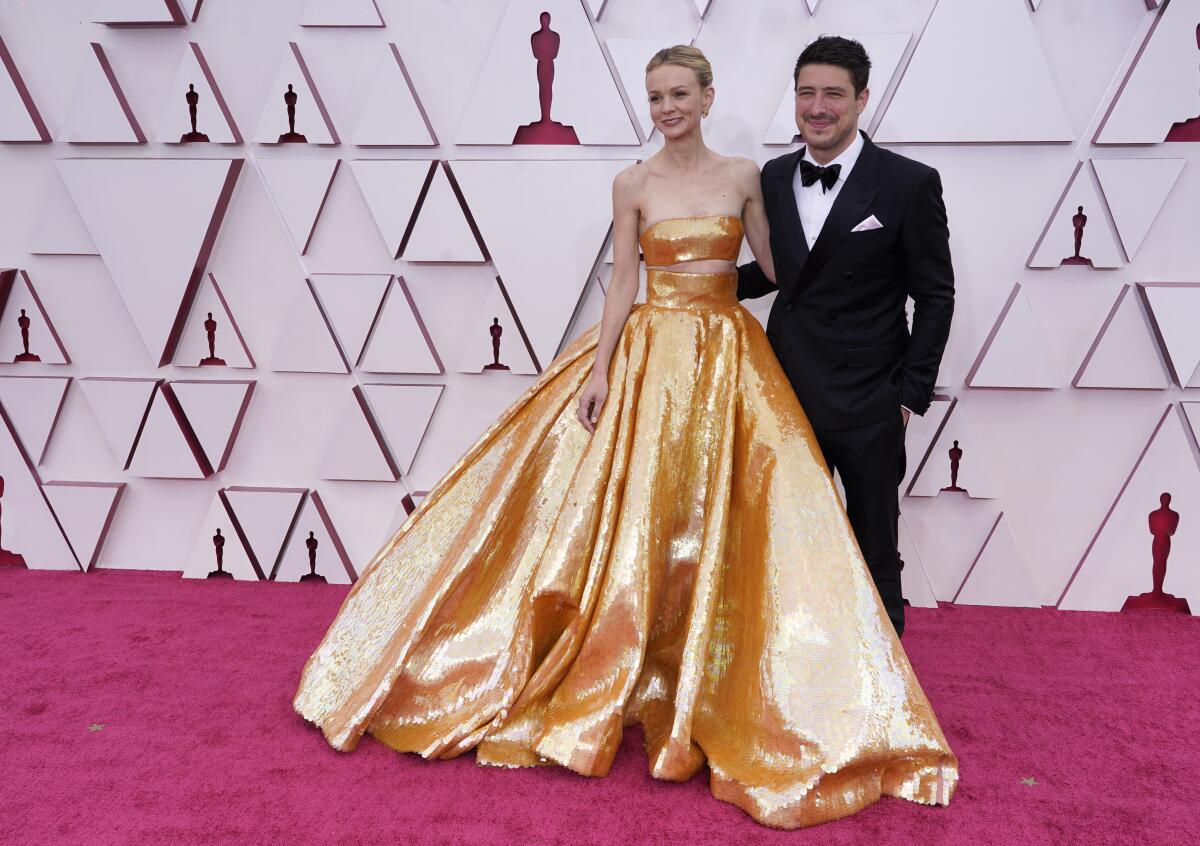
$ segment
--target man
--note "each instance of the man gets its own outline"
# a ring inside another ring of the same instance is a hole
[[[766,163],[761,176],[779,293],[768,319],[767,335],[815,431],[829,469],[842,477],[849,520],[896,633],[903,633],[904,615],[897,536],[899,485],[905,470],[904,433],[910,413],[923,414],[928,408],[951,323],[954,290],[946,214],[938,171],[874,145],[857,127],[868,100],[869,57],[859,42],[839,37],[822,37],[811,43],[798,58],[794,73],[797,126],[807,146]],[[738,298],[758,297],[776,290],[755,262],[739,267]],[[906,321],[906,298],[914,299],[912,329]]]

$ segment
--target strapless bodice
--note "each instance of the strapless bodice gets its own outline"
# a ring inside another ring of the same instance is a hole
[[[705,260],[721,260],[736,261],[744,233],[741,218],[731,215],[713,215],[709,216],[664,219],[650,225],[638,238],[647,267],[667,267],[686,262]]]

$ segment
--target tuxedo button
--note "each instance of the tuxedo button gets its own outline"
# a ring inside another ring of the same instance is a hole
[[[843,278],[845,279],[849,279],[853,278],[854,274],[850,271],[847,271],[843,273]]]
[[[827,316],[829,321],[837,321],[839,317],[839,313],[831,313]]]
[[[795,307],[793,303],[788,303],[786,306],[786,311],[790,312],[794,311]]]

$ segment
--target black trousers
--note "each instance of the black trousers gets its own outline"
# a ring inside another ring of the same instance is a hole
[[[895,416],[866,426],[844,430],[815,430],[817,440],[831,473],[835,471],[840,475],[845,492],[847,513],[855,535],[888,615],[898,634],[902,634],[904,627],[904,608],[901,584],[902,563],[898,549],[899,486],[905,474],[904,424],[898,407]]]

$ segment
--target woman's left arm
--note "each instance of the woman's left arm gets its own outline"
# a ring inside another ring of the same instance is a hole
[[[746,198],[742,213],[743,225],[747,241],[757,262],[763,273],[772,284],[776,284],[775,271],[769,241],[769,226],[764,206],[759,168],[752,160],[742,159],[739,163],[739,182]]]

